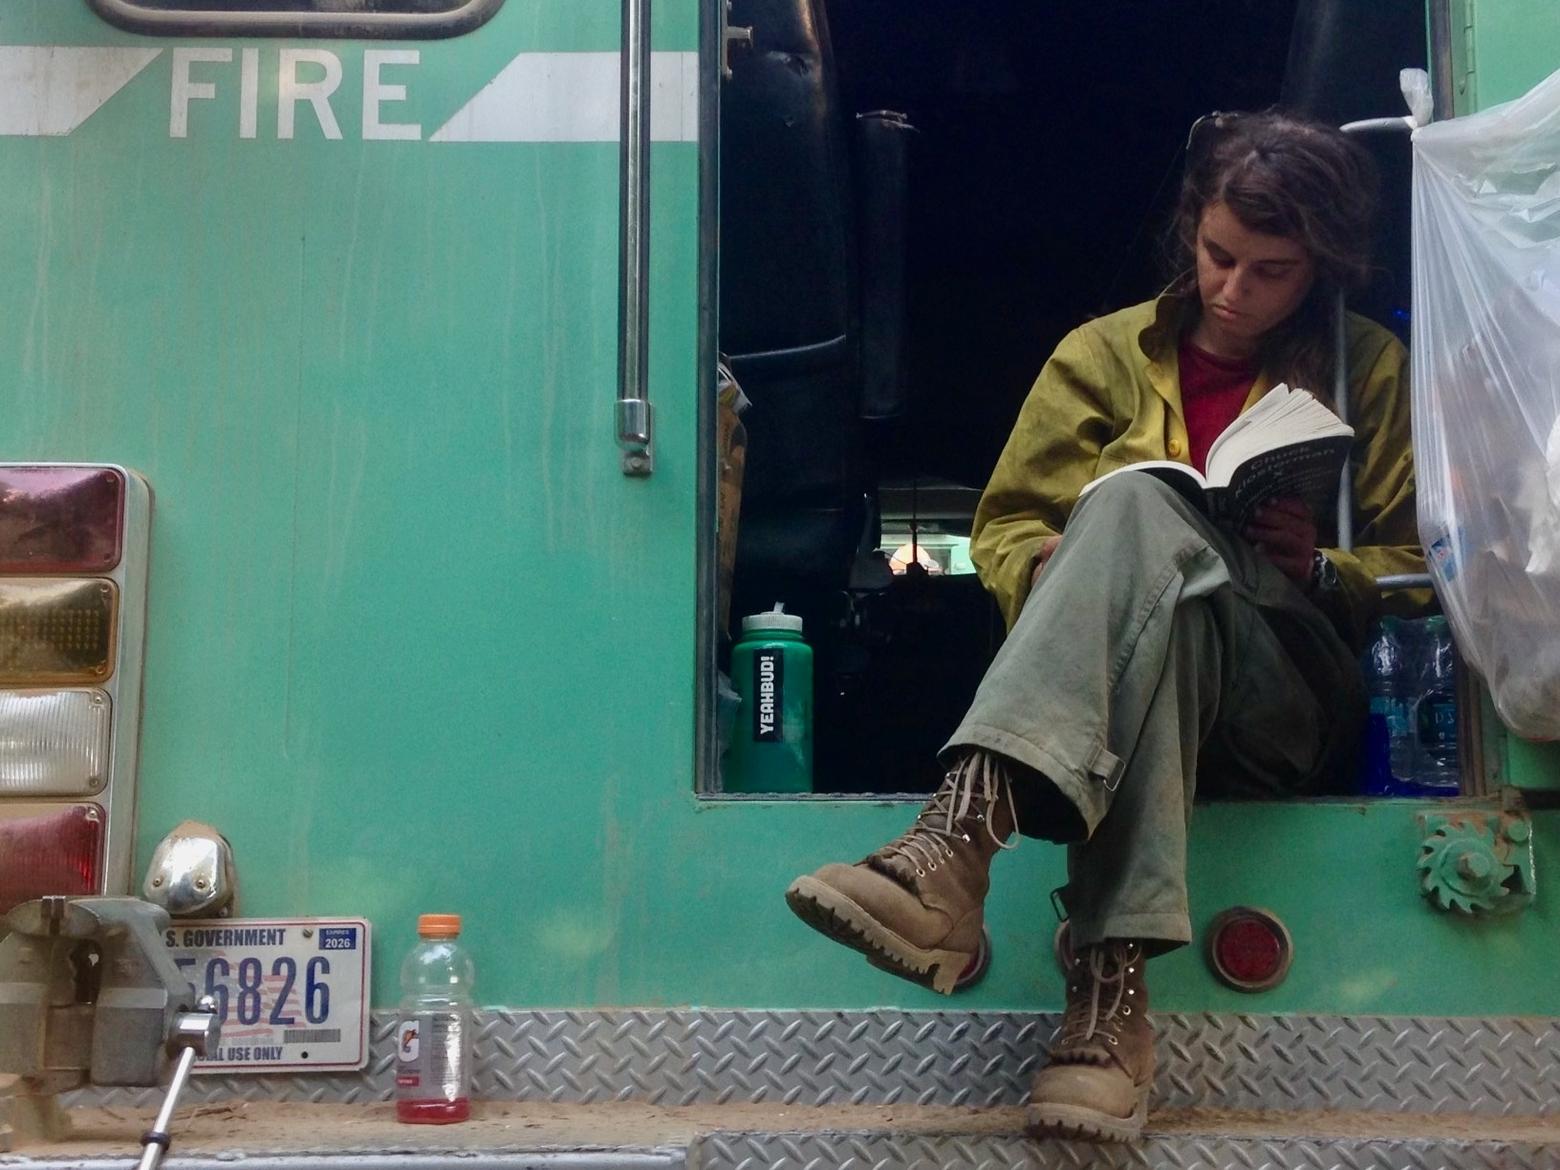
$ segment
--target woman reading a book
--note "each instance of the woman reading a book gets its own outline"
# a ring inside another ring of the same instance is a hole
[[[1382,604],[1375,576],[1424,570],[1416,533],[1404,347],[1386,330],[1350,314],[1346,350],[1356,547],[1335,549],[1334,518],[1284,494],[1268,500],[1242,528],[1219,522],[1152,474],[1115,475],[1080,498],[1086,484],[1121,466],[1160,459],[1200,466],[1215,438],[1280,382],[1332,399],[1334,298],[1365,282],[1375,179],[1369,158],[1338,131],[1278,114],[1214,116],[1195,127],[1173,233],[1182,273],[1159,298],[1086,323],[1062,340],[1029,395],[978,508],[971,550],[985,584],[1000,602],[1010,633],[944,753],[950,772],[908,831],[855,865],[830,864],[792,883],[787,902],[809,924],[904,977],[947,991],[978,950],[990,861],[1015,832],[1068,844],[1070,883],[1064,893],[1074,954],[1063,1024],[1027,1107],[1031,1132],[1125,1139],[1141,1131],[1154,1065],[1143,960],[1191,940],[1186,883],[1187,826],[1195,790],[1231,796],[1326,793],[1345,775],[1366,702],[1353,646]]]

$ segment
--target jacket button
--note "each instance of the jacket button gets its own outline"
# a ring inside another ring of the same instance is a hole
[[[1179,440],[1171,439],[1168,445],[1168,453],[1173,457],[1177,457],[1181,454],[1182,446]]]

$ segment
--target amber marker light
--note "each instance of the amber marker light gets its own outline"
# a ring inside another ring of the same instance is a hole
[[[117,589],[111,580],[102,579],[12,578],[0,580],[0,687],[25,687],[100,683],[113,673],[117,612]]]

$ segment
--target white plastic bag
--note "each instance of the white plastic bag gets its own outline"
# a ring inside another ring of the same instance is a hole
[[[1560,76],[1558,72],[1519,100],[1467,117],[1432,124],[1415,132],[1413,191],[1413,417],[1420,531],[1437,588],[1464,657],[1485,680],[1503,722],[1528,738],[1560,739]]]

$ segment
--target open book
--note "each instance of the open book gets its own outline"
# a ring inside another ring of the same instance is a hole
[[[1251,519],[1256,508],[1274,497],[1292,496],[1304,499],[1319,522],[1329,517],[1336,503],[1341,476],[1352,444],[1354,430],[1308,393],[1279,384],[1230,424],[1209,449],[1204,474],[1181,462],[1143,461],[1115,469],[1086,484],[1081,495],[1114,476],[1130,472],[1152,474],[1169,484],[1214,519],[1242,529]]]

